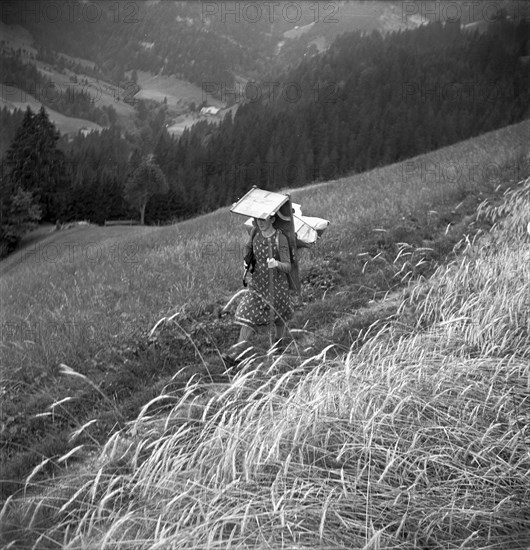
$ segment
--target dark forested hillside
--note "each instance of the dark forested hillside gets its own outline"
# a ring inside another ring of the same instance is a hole
[[[523,119],[528,116],[529,94],[527,66],[529,25],[525,20],[516,24],[500,19],[484,34],[464,32],[458,24],[434,23],[416,30],[381,36],[378,32],[365,37],[357,33],[345,34],[325,53],[304,63],[284,78],[276,90],[267,89],[259,101],[249,102],[238,110],[233,120],[228,116],[220,126],[192,128],[179,141],[156,151],[159,163],[170,176],[177,173],[189,197],[208,197],[207,209],[230,202],[254,184],[270,189],[328,179],[350,172],[357,172],[404,159]]]
[[[39,59],[54,65],[66,65],[75,70],[76,58],[90,60],[93,66],[83,65],[82,72],[108,80],[117,86],[123,82],[127,71],[138,70],[177,76],[200,86],[206,82],[221,83],[227,87],[233,86],[239,76],[245,79],[264,79],[266,75],[274,75],[281,69],[294,68],[304,58],[313,56],[328,47],[340,33],[355,31],[368,32],[376,30],[382,33],[415,27],[430,18],[438,19],[432,10],[417,10],[418,19],[409,14],[414,13],[402,2],[364,0],[324,2],[270,2],[264,1],[242,2],[230,0],[221,2],[156,0],[138,1],[121,0],[117,1],[95,0],[88,2],[65,0],[40,0],[36,4],[5,0],[0,7],[0,19],[8,24],[21,25],[29,30],[34,39]],[[442,0],[435,3],[439,13],[445,13],[446,7],[467,4],[462,0]],[[473,20],[471,10],[457,7],[463,25]],[[511,4],[506,0],[499,0],[493,8]],[[58,56],[58,52],[73,56],[74,60]],[[474,9],[475,15],[480,17],[482,10]]]
[[[0,126],[1,130],[0,135],[0,159],[7,150],[16,133],[16,131],[22,122],[24,113],[21,109],[16,109],[11,112],[5,107],[0,108]]]
[[[35,15],[26,12],[22,18],[20,6],[11,1],[11,9],[1,9],[2,17],[7,24],[20,24],[29,29],[41,54],[50,56],[55,52],[64,52],[71,56],[87,59],[95,63],[95,73],[118,85],[124,81],[126,71],[139,70],[175,75],[198,85],[213,81],[234,85],[234,72],[255,75],[260,61],[272,57],[274,41],[268,19],[262,18],[254,24],[228,17],[218,9],[208,9],[208,3],[214,7],[219,3],[187,2],[111,2],[95,0],[87,10],[82,3],[59,0],[49,10],[53,17],[46,17],[42,9]]]

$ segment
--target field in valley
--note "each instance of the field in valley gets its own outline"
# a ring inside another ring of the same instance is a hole
[[[225,209],[172,226],[119,228],[81,227],[55,234],[25,250],[32,252],[3,272],[0,280],[2,337],[2,391],[3,496],[1,543],[38,548],[406,548],[526,548],[530,542],[529,426],[530,418],[530,255],[526,228],[530,207],[528,136],[530,125],[527,121],[401,163],[291,192],[306,214],[332,220],[320,243],[302,256],[303,291],[291,324],[293,343],[284,358],[259,353],[230,379],[209,367],[237,334],[214,314],[240,286],[242,244],[245,237],[242,222]],[[175,319],[163,325],[154,342],[149,330],[164,316]],[[266,348],[266,334],[258,342]]]
[[[199,105],[206,100],[208,105],[222,108],[224,104],[207,92],[207,87],[203,89],[189,82],[179,79],[172,75],[155,75],[142,71],[138,71],[138,84],[141,89],[135,97],[139,99],[148,99],[162,103],[166,97],[168,107],[179,110],[186,109],[189,103],[193,102],[197,105]]]

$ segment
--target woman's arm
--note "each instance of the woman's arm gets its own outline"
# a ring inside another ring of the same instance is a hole
[[[285,273],[290,273],[291,269],[290,255],[288,242],[286,236],[280,232],[279,237],[279,253],[280,259],[277,265],[277,269]]]
[[[253,239],[256,233],[255,228],[253,228],[250,233],[248,241],[244,244],[243,252],[244,264],[246,269],[250,268],[250,272],[253,273],[255,269],[255,257],[253,251]]]

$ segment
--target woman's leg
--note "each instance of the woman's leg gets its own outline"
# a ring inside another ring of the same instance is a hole
[[[245,343],[248,343],[252,337],[254,333],[254,329],[248,326],[244,325],[242,325],[240,331],[240,333],[238,341],[237,346],[241,346]]]
[[[241,325],[239,337],[238,342],[232,345],[229,349],[227,354],[223,357],[230,362],[234,362],[237,357],[246,349],[248,349],[252,337],[255,331],[253,327],[246,325]]]
[[[275,320],[276,343],[276,347],[279,351],[283,351],[286,346],[285,336],[286,332],[286,325],[283,319],[279,318]]]
[[[276,340],[279,340],[283,338],[285,334],[286,326],[283,320],[279,318],[275,320],[276,338]]]

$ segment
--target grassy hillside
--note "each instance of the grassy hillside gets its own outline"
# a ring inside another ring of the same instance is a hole
[[[202,88],[174,76],[160,75],[155,75],[142,71],[138,71],[138,84],[141,90],[134,96],[138,99],[147,99],[155,101],[159,103],[163,103],[166,97],[168,108],[182,112],[183,109],[188,109],[188,104],[192,102],[199,106],[205,99],[209,105],[211,105],[222,108],[224,103],[205,92]]]
[[[44,224],[34,231],[27,234],[22,240],[16,251],[11,254],[0,262],[0,275],[4,275],[17,269],[24,269],[30,266],[41,266],[45,264],[57,265],[72,264],[77,263],[80,258],[85,258],[89,261],[95,262],[99,260],[105,252],[117,259],[119,254],[124,256],[119,249],[119,243],[125,248],[131,239],[157,231],[155,227],[126,226],[122,225],[100,227],[83,222],[79,223],[74,222],[60,231],[56,231],[54,224]],[[133,257],[135,253],[135,248],[129,246],[127,252]]]
[[[75,73],[68,69],[64,69],[64,74],[48,64],[41,61],[36,61],[35,64],[40,73],[50,80],[54,85],[57,91],[57,95],[67,95],[69,88],[77,91],[82,90],[90,96],[98,107],[107,106],[112,106],[116,113],[119,120],[125,120],[134,118],[134,107],[129,103],[122,100],[126,99],[132,102],[134,95],[135,88],[122,86],[118,87],[103,80],[97,80],[81,72]],[[77,77],[78,83],[74,84],[71,82],[70,77]],[[44,95],[46,92],[40,92]]]
[[[223,548],[231,532],[235,546],[267,541],[278,548],[280,532],[303,549],[320,538],[322,548],[361,547],[371,538],[384,548],[399,539],[405,548],[468,539],[469,548],[484,538],[485,521],[494,537],[528,526],[523,506],[520,526],[514,524],[512,487],[523,502],[521,439],[502,437],[504,423],[515,431],[529,405],[524,397],[525,364],[518,359],[528,352],[528,265],[527,248],[490,237],[495,246],[467,250],[472,256],[434,286],[412,291],[398,318],[398,299],[372,303],[432,270],[449,256],[463,232],[477,232],[473,214],[480,203],[514,185],[528,171],[528,121],[405,162],[293,192],[306,213],[333,221],[321,243],[302,258],[303,292],[291,326],[297,352],[273,364],[265,354],[241,377],[216,389],[216,353],[231,344],[237,332],[213,313],[239,287],[243,224],[223,210],[170,227],[130,228],[80,228],[52,239],[2,275],[2,444],[3,498],[17,491],[22,478],[34,471],[28,489],[36,488],[57,468],[99,451],[109,435],[126,426],[150,399],[156,399],[129,433],[115,434],[93,471],[88,467],[79,493],[55,515],[46,502],[28,516],[7,504],[4,541],[15,540],[24,530],[29,541],[48,523],[61,526],[71,518],[80,538],[70,547],[102,547],[100,528],[109,535],[110,547],[152,547],[166,536],[180,548],[205,547],[208,535]],[[198,374],[215,397],[203,418],[183,426],[182,414],[202,415],[205,398]],[[167,323],[154,343],[147,334],[162,316],[176,314],[174,324]],[[510,464],[505,482],[492,480],[504,463]],[[396,320],[394,327],[371,339],[389,317]],[[497,273],[499,293],[493,294],[492,273]],[[152,413],[166,409],[170,417],[151,418]],[[180,399],[196,397],[197,410]],[[510,385],[515,388],[514,401],[508,399]],[[477,441],[484,442],[484,460]],[[339,353],[352,349],[346,360]]]
[[[530,456],[528,452],[530,324],[530,259],[527,236],[520,229],[526,226],[530,204],[530,180],[502,206],[490,214],[508,216],[490,236],[467,247],[461,259],[436,273],[429,283],[412,287],[412,298],[402,303],[402,311],[417,318],[405,334],[399,322],[384,328],[359,351],[331,362],[321,353],[286,374],[254,363],[230,385],[210,390],[214,395],[199,403],[195,394],[199,388],[190,384],[184,396],[168,393],[163,398],[174,402],[169,415],[155,415],[157,401],[147,406],[128,431],[110,440],[96,465],[84,477],[78,493],[64,504],[65,522],[73,524],[68,547],[143,548],[376,548],[527,548],[530,543]]]
[[[62,134],[71,135],[75,135],[82,129],[86,129],[89,131],[99,131],[103,128],[94,122],[79,118],[69,117],[47,107],[46,108],[47,112],[51,121]],[[18,109],[24,110],[29,106],[34,112],[38,112],[42,105],[42,103],[26,92],[16,87],[3,85],[4,93],[0,100],[0,107],[6,107],[11,111]]]
[[[261,363],[253,362],[230,384],[206,387],[190,383],[183,394],[169,391],[147,405],[128,429],[110,439],[95,462],[53,487],[48,494],[25,507],[35,532],[42,518],[58,522],[37,541],[44,548],[54,536],[68,548],[139,548],[408,549],[526,549],[530,543],[530,499],[528,437],[530,414],[530,271],[529,236],[524,232],[530,211],[530,182],[528,178],[499,208],[485,208],[490,219],[500,218],[493,232],[467,246],[459,260],[438,270],[430,281],[412,286],[410,297],[401,303],[400,314],[357,351],[331,361],[324,351],[284,373],[281,369],[281,358],[266,371]],[[167,414],[156,413],[161,401],[171,404]]]

